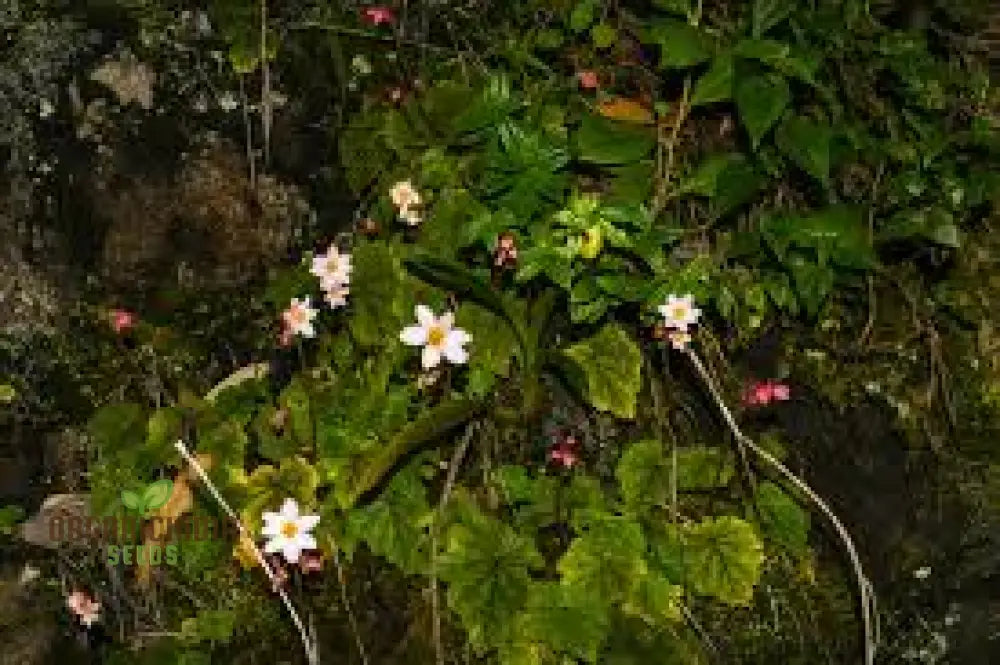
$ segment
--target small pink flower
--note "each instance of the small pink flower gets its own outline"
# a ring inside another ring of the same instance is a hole
[[[274,574],[273,589],[276,592],[287,584],[289,576],[288,572],[281,560],[277,555],[267,556],[266,559],[271,569]]]
[[[756,381],[749,384],[743,395],[743,404],[747,406],[760,406],[767,405],[774,401],[787,401],[790,397],[790,390],[789,385],[771,380],[764,381]]]
[[[577,451],[579,444],[575,437],[571,436],[567,436],[551,446],[548,452],[548,458],[551,463],[567,468],[575,466],[579,461],[579,457]]]
[[[130,330],[134,327],[136,320],[135,315],[130,311],[122,309],[115,309],[111,311],[112,317],[112,326],[117,334],[121,334]]]
[[[577,72],[577,76],[580,87],[586,90],[593,90],[597,89],[599,85],[599,81],[597,73],[591,70],[585,70]]]
[[[71,593],[66,597],[67,606],[73,614],[77,616],[83,625],[89,627],[98,620],[100,611],[100,604],[88,594],[84,591],[77,591]]]
[[[390,25],[396,22],[396,17],[395,12],[392,8],[382,5],[367,7],[362,10],[362,18],[364,22],[370,25],[377,26],[384,24]]]

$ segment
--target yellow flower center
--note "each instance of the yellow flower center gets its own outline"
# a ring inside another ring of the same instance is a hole
[[[298,525],[294,522],[289,521],[284,523],[281,528],[281,532],[284,537],[289,539],[294,538],[297,534],[299,530]]]
[[[294,322],[299,323],[304,323],[307,317],[305,309],[301,307],[294,307],[291,312],[291,318]]]
[[[441,346],[445,340],[446,334],[443,328],[439,326],[433,326],[428,330],[427,337],[427,344],[430,346]]]
[[[673,307],[672,312],[672,317],[675,319],[682,319],[686,318],[688,311],[686,305],[678,304]]]
[[[327,259],[326,268],[327,272],[332,274],[336,272],[338,268],[339,262],[339,257],[333,256]]]

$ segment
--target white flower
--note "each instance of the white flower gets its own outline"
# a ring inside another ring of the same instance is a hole
[[[923,580],[927,578],[931,575],[932,569],[927,566],[918,569],[913,572],[913,576],[917,579]]]
[[[346,286],[349,282],[352,269],[350,254],[340,253],[335,245],[331,245],[325,254],[319,254],[312,259],[311,274],[319,278],[324,290],[338,286]]]
[[[298,334],[307,337],[311,337],[315,336],[315,332],[312,321],[317,314],[317,310],[312,307],[309,296],[305,296],[304,298],[300,299],[293,298],[289,306],[282,314],[282,320],[288,333],[292,335]]]
[[[325,302],[332,308],[346,306],[346,300],[349,293],[349,288],[346,284],[324,283],[323,285]]]
[[[667,297],[667,302],[659,307],[658,310],[665,319],[665,325],[686,332],[689,326],[695,324],[701,314],[701,310],[694,306],[693,298],[690,294],[680,297],[672,294]]]
[[[408,226],[418,226],[422,221],[422,217],[420,211],[414,208],[409,208],[400,212],[400,217]]]
[[[394,204],[401,214],[404,214],[412,208],[421,205],[422,201],[420,195],[409,180],[397,182],[391,189],[390,196]]]
[[[309,532],[317,525],[320,519],[319,515],[299,515],[299,508],[297,503],[294,499],[286,498],[279,513],[263,513],[264,526],[261,533],[269,539],[264,548],[266,553],[271,554],[280,551],[287,562],[292,563],[297,563],[302,550],[312,550],[317,548],[316,540]]]
[[[400,339],[407,345],[423,347],[422,358],[422,367],[426,370],[438,366],[442,356],[455,365],[467,362],[467,351],[462,347],[471,341],[471,335],[464,330],[453,327],[453,313],[447,312],[438,317],[426,306],[418,305],[415,309],[418,325],[407,327],[400,333]]]

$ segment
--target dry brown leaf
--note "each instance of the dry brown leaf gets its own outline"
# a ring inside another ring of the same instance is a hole
[[[597,103],[597,111],[605,117],[622,121],[640,124],[651,124],[654,119],[652,110],[638,101],[621,97],[617,97]]]

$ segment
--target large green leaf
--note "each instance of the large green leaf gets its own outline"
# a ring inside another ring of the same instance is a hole
[[[529,587],[525,605],[517,614],[514,629],[515,649],[523,652],[530,650],[532,645],[544,645],[548,651],[591,663],[596,663],[599,649],[605,638],[610,624],[607,598],[601,597],[594,589],[584,586],[559,584],[555,582],[534,582]],[[511,650],[501,647],[501,653]]]
[[[455,319],[456,325],[468,331],[472,336],[473,351],[469,359],[469,381],[468,392],[475,397],[485,397],[492,389],[498,377],[508,376],[512,359],[518,347],[518,338],[508,323],[488,310],[471,302],[463,302],[456,311]]]
[[[646,546],[641,527],[636,522],[624,517],[610,516],[587,525],[579,537],[574,540],[557,565],[563,584],[591,589],[608,602],[616,602],[629,596],[640,582],[647,570],[645,558]]]
[[[701,76],[695,86],[691,99],[691,105],[696,106],[714,103],[731,99],[733,95],[734,71],[734,62],[732,56],[728,54],[716,56],[707,72]]]
[[[655,134],[650,130],[621,123],[597,115],[587,114],[582,117],[579,128],[576,133],[576,146],[578,157],[581,161],[605,165],[623,165],[635,163],[649,156],[655,146]]]
[[[684,68],[693,66],[705,61],[711,56],[711,42],[708,35],[695,26],[683,21],[672,19],[662,19],[653,24],[650,30],[650,39],[660,44],[660,62],[662,66],[672,68]]]
[[[756,75],[738,79],[735,84],[735,98],[742,122],[751,138],[752,147],[756,149],[762,139],[778,120],[790,101],[790,91],[784,78],[775,74]]]
[[[430,559],[429,534],[428,528],[433,518],[433,510],[427,499],[427,493],[421,478],[421,464],[415,461],[396,474],[378,499],[371,504],[350,511],[343,538],[338,543],[350,558],[358,542],[365,542],[373,553],[384,558],[407,574],[427,574]]]
[[[347,482],[337,486],[334,491],[340,506],[350,507],[361,497],[377,486],[389,471],[408,454],[433,441],[444,434],[472,418],[482,404],[476,401],[463,399],[452,399],[426,409],[391,437],[387,443],[354,461],[356,465]]]
[[[399,332],[412,315],[414,304],[414,295],[400,260],[401,249],[396,245],[379,241],[361,244],[352,251],[352,283],[365,284],[364,288],[352,289],[350,300],[351,313],[349,324],[354,339],[362,346],[381,346],[398,341]]]
[[[716,518],[710,517],[696,524],[666,527],[665,534],[654,542],[659,565],[668,578],[702,595],[712,596],[729,605],[745,605],[750,601],[759,578],[763,559],[763,545],[752,525],[736,517],[724,516]]]
[[[519,534],[508,526],[470,506],[465,507],[463,520],[449,528],[445,540],[446,546],[440,560],[440,578],[448,584],[447,598],[450,607],[461,619],[471,644],[479,653],[494,645],[514,643],[513,632],[517,616],[525,605],[531,583],[529,570],[541,566],[543,562],[531,539]]]
[[[564,353],[578,364],[585,376],[587,383],[587,397],[594,407],[623,418],[634,418],[641,379],[641,358],[639,348],[624,329],[616,324],[607,324],[595,336],[570,346]]]
[[[832,136],[832,131],[829,125],[803,116],[789,114],[777,131],[776,138],[778,147],[801,168],[822,183],[826,183],[829,179],[830,159],[830,147]]]

